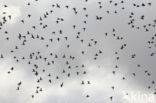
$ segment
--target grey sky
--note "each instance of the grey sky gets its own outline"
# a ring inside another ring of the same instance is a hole
[[[129,95],[133,92],[137,94],[138,92],[148,95],[155,92],[155,84],[152,84],[156,77],[155,63],[156,59],[155,55],[150,57],[151,53],[156,53],[156,49],[153,43],[151,50],[148,43],[156,32],[154,27],[151,26],[147,27],[150,31],[146,32],[142,25],[153,24],[156,17],[155,11],[156,1],[154,0],[124,0],[125,3],[121,4],[121,0],[114,0],[110,5],[109,0],[88,0],[88,3],[83,0],[41,0],[37,1],[33,0],[2,0],[0,3],[0,17],[4,15],[3,12],[6,11],[8,15],[12,15],[12,19],[7,21],[0,31],[0,54],[3,54],[5,58],[0,59],[0,103],[75,103],[132,103],[130,100],[124,99],[125,95],[124,93],[129,93]],[[28,65],[28,58],[30,53],[40,51],[41,55],[48,58],[47,61],[55,60],[55,64],[49,66],[42,60],[31,59],[32,65]],[[73,56],[77,59],[73,60],[67,59],[70,63],[71,69],[68,71],[65,60],[61,59],[55,59],[54,55],[57,54],[59,58],[64,54],[69,58],[69,56]],[[134,25],[139,26],[141,29],[132,28],[127,24],[130,20],[129,16],[133,11],[134,15],[133,17],[135,20]],[[27,41],[25,46],[22,46],[22,39],[21,41],[17,38],[20,32],[23,36],[27,36]],[[33,64],[38,64],[38,70],[40,73],[38,77],[35,77],[31,70],[34,68]],[[27,35],[27,31],[36,36],[38,35],[44,37],[44,41],[36,39],[31,39],[31,35]],[[43,93],[35,94],[35,89],[38,85],[43,88]],[[48,25],[48,27],[44,29],[39,25],[39,20],[41,16],[43,19],[43,25]],[[137,8],[133,6],[133,3],[140,4],[145,2],[146,6]],[[52,84],[48,84],[48,73],[52,73]],[[69,79],[66,75],[68,74],[62,74],[63,69],[72,74]],[[19,91],[16,90],[18,81],[23,81]],[[101,50],[103,54],[99,54],[98,59],[94,61],[95,54]],[[91,82],[91,85],[81,85],[82,80]],[[39,85],[36,81],[42,75],[43,80]],[[65,20],[56,24],[57,18],[62,18]],[[7,73],[12,66],[16,69],[9,74]],[[52,7],[52,4],[56,5],[57,2],[62,8]],[[72,8],[76,8],[79,14],[75,15]],[[77,32],[81,32],[79,40],[76,38]],[[45,20],[43,16],[47,11],[49,14]],[[98,1],[100,1],[103,9],[99,9]],[[96,20],[96,16],[101,16],[103,20]],[[121,45],[127,44],[123,50],[120,50]],[[14,55],[19,59],[19,63],[15,62]],[[117,36],[123,37],[123,40],[116,40]],[[116,37],[113,36],[113,28],[115,28]],[[151,76],[147,76],[145,72],[147,69]],[[139,18],[143,15],[145,15],[144,21]],[[64,83],[63,89],[59,87],[62,82]],[[51,44],[48,40],[53,37],[53,41]],[[92,39],[98,42],[94,46]],[[54,54],[53,57],[48,57],[51,52]],[[131,58],[132,54],[136,54],[136,58]],[[76,71],[80,72],[80,76],[76,76]],[[82,75],[83,71],[87,71],[87,75]],[[60,79],[56,81],[55,77],[59,75]],[[35,96],[34,100],[30,97],[33,93]],[[88,43],[92,43],[92,47],[88,47]],[[22,56],[26,57],[26,60],[21,60]],[[152,3],[151,7],[146,4],[150,2]],[[44,69],[46,69],[46,73],[40,72]],[[110,101],[110,96],[113,96],[113,101]],[[59,34],[60,28],[64,33]],[[56,42],[58,37],[60,38],[60,42]],[[19,46],[19,49],[15,50],[15,46]],[[111,86],[115,86],[115,90],[112,90]],[[27,17],[28,14],[32,14],[30,18]],[[84,55],[81,54],[82,51],[86,51]],[[69,4],[69,9],[64,7]],[[31,26],[36,26],[35,31]],[[8,42],[5,37],[10,37]],[[68,37],[67,42],[63,37]],[[9,52],[14,49],[14,54]],[[9,5],[5,9],[3,5]],[[75,29],[73,29],[73,25],[77,25]],[[7,30],[9,34],[3,34]],[[116,61],[116,57],[120,57],[120,59]],[[139,63],[142,67],[136,67]],[[116,71],[115,75],[113,75],[112,71]],[[86,98],[87,93],[91,97]],[[112,4],[118,3],[116,7]],[[45,44],[49,45],[48,50]],[[68,50],[67,47],[68,43],[70,46]],[[30,7],[26,4],[30,2]],[[86,6],[86,11],[82,10]],[[49,10],[53,10],[52,15]],[[88,13],[88,18],[84,17]],[[20,22],[24,19],[24,24]],[[117,64],[119,68],[114,68]],[[116,9],[117,14],[113,13]],[[82,23],[86,20],[87,24]],[[123,76],[127,79],[122,80]],[[132,73],[137,74],[134,77]],[[145,101],[141,103],[150,103]],[[85,26],[86,30],[82,31]],[[80,43],[83,38],[84,42]],[[123,7],[125,8],[124,10],[120,9]],[[109,15],[106,11],[110,11]],[[104,33],[108,33],[107,37]],[[118,55],[114,53],[118,51]],[[84,68],[80,67],[84,64]],[[79,66],[79,68],[75,68],[75,66]],[[150,90],[147,86],[151,86]],[[133,103],[138,103],[135,100]],[[0,22],[3,20],[0,18]],[[57,32],[54,34],[51,32]]]

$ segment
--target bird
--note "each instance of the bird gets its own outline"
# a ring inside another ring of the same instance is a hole
[[[89,98],[91,96],[87,95],[86,94],[86,98]]]
[[[110,99],[111,102],[113,100],[113,96],[109,97]]]
[[[60,86],[61,87],[63,87],[63,81]]]

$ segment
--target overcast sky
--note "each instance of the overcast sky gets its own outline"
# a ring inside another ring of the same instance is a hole
[[[6,17],[7,21],[1,28],[0,33],[0,56],[1,54],[5,57],[0,59],[0,103],[140,103],[155,103],[156,100],[155,95],[150,95],[156,92],[155,84],[152,84],[156,77],[156,54],[156,40],[151,38],[156,34],[156,32],[154,20],[156,20],[156,15],[155,11],[156,7],[156,0],[123,0],[125,3],[121,3],[122,0],[115,0],[110,4],[109,0],[88,0],[86,3],[85,0],[37,0],[39,1],[31,0],[0,0],[0,22],[3,22],[3,17]],[[42,57],[47,57],[47,61],[55,60],[55,64],[49,66],[42,60],[29,59],[30,53],[37,53],[39,50]],[[37,78],[32,71],[34,63],[38,65],[39,76]],[[143,99],[143,101],[139,100],[137,97],[134,101],[133,94],[140,96],[144,95],[148,96],[148,100]],[[22,36],[26,36],[26,44],[21,46],[23,38],[19,41],[19,32]],[[36,94],[35,92],[38,85],[44,90]],[[72,75],[68,78],[66,74],[61,74],[63,69]],[[43,77],[43,81],[39,83],[36,82],[39,77]],[[17,86],[20,81],[22,81],[20,88],[20,90],[16,90]],[[56,22],[58,18],[63,18],[65,21],[61,21],[57,24]],[[67,69],[66,61],[68,61],[72,69]],[[48,74],[51,73],[52,77],[51,78],[52,82],[50,85]],[[37,35],[46,39],[44,40],[40,40],[36,38]],[[134,20],[133,24],[128,25],[131,19],[135,19]],[[64,54],[67,56],[66,60],[61,59]],[[69,59],[69,56],[75,56],[74,60]],[[97,16],[102,17],[101,21],[96,19]],[[127,44],[122,51],[121,48],[123,44]],[[98,55],[97,60],[94,60],[96,52]],[[55,80],[56,76],[60,76],[60,80]],[[43,18],[47,11],[48,13],[47,18]],[[41,27],[46,24],[48,27],[44,29]],[[76,8],[77,14],[75,15],[73,8]],[[35,40],[31,38],[31,34],[35,36]],[[79,76],[75,75],[77,71],[81,74]],[[155,43],[148,44],[148,41],[152,41]],[[122,37],[123,39],[117,40],[117,37]],[[62,88],[59,86],[63,82],[64,84]],[[10,70],[11,67],[15,67],[13,71]],[[144,15],[144,20],[139,18]],[[51,37],[53,42],[48,42]],[[61,38],[59,43],[56,38]],[[48,55],[53,52],[53,57]],[[143,2],[146,6],[140,6]],[[62,34],[58,34],[60,30],[62,30]],[[133,54],[135,54],[135,58],[131,58]],[[133,11],[132,18],[129,17]],[[56,53],[58,59],[54,58]],[[134,6],[134,4],[139,5],[139,7]],[[64,7],[69,4],[69,8]],[[11,19],[9,19],[8,15],[11,15]],[[40,16],[44,20],[40,21]],[[73,25],[77,25],[74,30]],[[95,40],[98,44],[93,44]],[[90,42],[91,47],[87,47]],[[21,60],[23,56],[26,60]],[[41,71],[45,69],[45,74]],[[86,71],[86,76],[82,73]],[[84,86],[80,83],[84,81]],[[86,84],[88,80],[91,84]],[[85,98],[87,94],[90,98]],[[26,15],[31,14],[30,18]],[[35,25],[36,29],[31,28]],[[26,34],[29,30],[30,35]],[[80,52],[85,51],[84,55]],[[68,37],[68,40],[67,40],[63,37]],[[99,50],[103,52],[100,55]],[[61,7],[60,8],[56,6],[57,4]],[[80,67],[85,64],[84,68]],[[30,6],[26,5],[30,2]],[[113,5],[117,2],[117,6]],[[7,4],[7,8],[3,6]],[[88,13],[88,17],[84,16]],[[20,22],[24,19],[24,23]],[[43,25],[39,25],[42,21]],[[134,28],[130,27],[134,24]],[[80,31],[80,35],[76,34]],[[84,43],[80,43],[82,39]],[[70,45],[69,49],[66,45]],[[19,49],[15,49],[17,45]],[[9,52],[13,49],[13,53]],[[114,53],[118,51],[118,55]],[[119,60],[115,59],[119,56]],[[30,60],[32,64],[28,64]],[[114,68],[117,64],[118,68]],[[115,70],[115,74],[111,73]],[[121,79],[125,76],[125,80]],[[110,87],[114,86],[114,90]],[[34,94],[34,98],[30,97]],[[113,97],[112,101],[109,97]],[[88,22],[85,25],[84,21]],[[105,33],[109,34],[106,37]],[[53,12],[49,13],[51,9]],[[9,70],[11,73],[7,74]],[[155,99],[153,102],[151,98]],[[97,3],[101,1],[101,4]],[[53,8],[52,5],[56,5]],[[102,6],[101,10],[99,6]],[[86,7],[86,10],[82,9]],[[6,30],[9,33],[5,33]],[[55,34],[51,33],[55,31]],[[9,40],[5,39],[9,37]],[[47,43],[49,47],[46,47]],[[154,56],[151,56],[152,52]],[[77,68],[74,66],[80,66]],[[19,62],[16,61],[18,58]],[[113,12],[117,11],[117,13]],[[6,14],[2,13],[6,12]],[[79,36],[79,38],[75,37]]]

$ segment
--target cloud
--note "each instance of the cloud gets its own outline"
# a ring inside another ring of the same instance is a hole
[[[154,11],[154,7],[146,9],[137,9],[131,7],[132,1],[126,1],[126,11],[120,11],[118,15],[113,14],[115,8],[110,5],[107,1],[102,2],[102,4],[104,11],[98,9],[98,4],[96,0],[92,0],[87,3],[75,0],[61,1],[56,0],[52,1],[31,1],[31,7],[27,6],[25,1],[2,1],[9,4],[7,8],[0,8],[2,11],[6,11],[13,16],[6,27],[9,32],[10,41],[6,41],[4,36],[2,36],[0,45],[1,49],[0,52],[3,53],[6,58],[1,60],[0,69],[0,91],[3,91],[0,95],[0,102],[7,103],[20,103],[24,101],[26,103],[80,103],[96,102],[94,103],[110,102],[109,96],[113,96],[113,100],[112,103],[126,103],[132,101],[124,101],[123,98],[125,95],[123,91],[127,93],[141,91],[142,94],[146,93],[147,94],[153,92],[154,86],[153,86],[151,91],[147,90],[147,86],[151,83],[151,80],[155,80],[155,64],[156,58],[151,58],[148,53],[152,51],[147,50],[146,42],[151,37],[154,32],[154,29],[147,33],[142,30],[139,31],[131,28],[127,25],[128,17],[131,12],[132,11],[136,13],[136,18],[145,13],[147,16],[148,14],[146,22],[137,21],[138,25],[146,24],[155,18]],[[32,65],[28,65],[29,57],[30,53],[40,51],[42,56],[47,57],[49,61],[55,58],[53,57],[49,57],[49,53],[58,54],[59,58],[65,53],[68,58],[71,54],[77,58],[75,61],[69,61],[72,68],[69,72],[71,73],[71,78],[61,74],[62,69],[67,69],[66,60],[58,59],[60,60],[55,59],[55,64],[50,66],[41,60],[40,61],[32,60],[31,59]],[[16,38],[20,32],[24,36],[28,30],[34,35],[42,35],[48,40],[49,38],[53,38],[54,43],[50,45],[48,51],[45,46],[48,42],[46,41],[34,40],[29,36],[27,36],[27,42],[25,46],[21,46],[21,42]],[[32,72],[33,64],[38,64],[40,68],[38,69],[44,80],[40,85],[35,82],[37,79]],[[49,12],[50,9],[54,11],[47,19],[43,20],[43,23],[48,24],[47,28],[43,30],[39,25],[39,18],[42,17],[45,12]],[[31,95],[35,94],[36,86],[39,86],[43,87],[43,92],[36,95],[34,99],[31,99]],[[112,28],[116,28],[116,35],[125,37],[123,41],[117,41],[113,35]],[[89,48],[87,46],[91,39],[98,40],[97,46]],[[94,56],[99,50],[100,48],[103,52],[96,61],[93,60]],[[17,63],[13,58],[15,55],[20,61],[22,56],[25,56],[27,60]],[[76,76],[75,71],[83,72],[85,70],[87,71],[87,75]],[[65,20],[59,25],[55,24],[58,17],[62,17]],[[52,3],[59,3],[62,8],[58,9],[51,7]],[[22,80],[21,91],[16,91],[17,83]],[[87,19],[87,25],[83,25],[84,15],[86,14],[90,15]],[[148,70],[151,72],[152,76],[148,78],[144,73],[144,70]],[[120,46],[124,43],[128,44],[124,51],[119,50]],[[48,73],[52,73],[52,84],[48,83]],[[96,15],[103,16],[102,22],[98,22],[95,17]],[[13,65],[15,69],[10,75],[6,74]],[[77,7],[78,13],[76,17],[72,9],[73,7]],[[131,60],[131,54],[137,53],[137,58]],[[81,67],[82,64],[85,64],[85,68],[81,68],[75,69],[75,65]],[[81,32],[80,39],[76,39],[77,32]],[[56,75],[60,75],[61,80],[55,80]],[[70,5],[69,10],[65,9],[64,5]],[[27,14],[32,14],[31,19],[27,19]],[[59,35],[59,30],[63,29],[63,35]],[[83,7],[87,7],[87,11],[85,13],[82,9]],[[111,14],[107,15],[105,10],[110,10]],[[68,41],[63,40],[65,36],[69,36]],[[116,56],[120,56],[120,61],[115,60]],[[76,25],[76,31],[72,29],[72,25]],[[46,69],[47,73],[41,73],[42,69]],[[25,20],[25,24],[23,24],[19,21],[23,19]],[[35,25],[37,29],[33,31],[32,26]],[[61,38],[61,42],[57,42],[57,37]],[[17,50],[13,49],[16,45],[20,48]],[[141,64],[141,68],[137,68],[136,64]],[[115,75],[111,74],[113,70],[117,71]],[[131,76],[134,71],[136,73],[136,77]],[[81,85],[81,80],[85,81],[85,85]],[[70,49],[66,49],[67,44],[70,44]],[[62,82],[64,82],[63,88],[59,87]],[[85,55],[80,54],[82,50],[85,51]],[[86,31],[81,30],[83,27],[87,27]],[[80,43],[81,38],[84,40],[84,44]],[[52,35],[52,31],[56,31],[56,35]],[[119,55],[115,55],[114,51],[118,51]],[[86,84],[88,80],[92,83],[90,85]],[[106,38],[104,34],[106,32],[109,34]],[[10,50],[16,50],[11,55]],[[110,87],[115,86],[114,92]],[[89,93],[90,98],[84,97]],[[119,68],[114,68],[115,64],[119,66]],[[126,78],[126,80],[122,80],[122,76]],[[152,13],[146,10],[152,11]]]

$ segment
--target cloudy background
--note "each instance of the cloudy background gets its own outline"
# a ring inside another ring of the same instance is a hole
[[[41,0],[37,1],[33,0],[0,0],[0,21],[2,21],[2,16],[13,15],[10,21],[7,17],[7,23],[3,25],[2,29],[0,31],[0,53],[5,57],[0,59],[0,103],[138,103],[138,101],[132,101],[129,99],[125,99],[126,93],[128,93],[130,98],[132,93],[138,94],[137,93],[149,95],[155,93],[155,84],[152,84],[156,77],[156,56],[151,56],[151,53],[156,53],[155,43],[149,45],[147,42],[156,34],[155,27],[147,26],[149,30],[148,33],[143,27],[143,25],[153,24],[156,17],[155,9],[156,9],[156,0],[124,0],[123,5],[120,0],[114,0],[111,5],[108,0],[88,0],[88,3],[83,0]],[[63,54],[75,56],[76,59],[73,61],[69,60],[72,69],[68,71],[72,74],[70,78],[61,73],[63,68],[67,68],[63,59],[52,59],[56,62],[55,65],[49,66],[44,62],[40,60],[36,61],[31,59],[32,65],[28,65],[29,53],[40,51],[41,54],[50,60],[49,53],[57,54],[61,58]],[[39,64],[39,71],[43,69],[47,69],[46,73],[40,72],[39,77],[35,77],[31,70],[34,68],[33,64]],[[44,29],[39,25],[40,21],[39,20],[41,16],[42,18],[47,11],[49,13],[48,17],[42,21],[43,25],[48,25],[48,27]],[[23,36],[27,36],[27,41],[25,46],[21,46],[22,42],[17,38],[20,32]],[[43,36],[47,40],[33,40],[30,35],[27,35],[27,31],[36,36],[36,35]],[[134,24],[135,26],[133,29],[128,23],[131,18],[128,18],[133,11],[135,20]],[[133,3],[140,4],[144,3],[147,4],[152,1],[152,6],[147,5],[139,8],[133,6]],[[35,94],[36,86],[43,87],[43,91],[38,94]],[[48,84],[48,73],[52,73],[52,84]],[[94,60],[95,54],[100,50],[103,52],[97,58],[97,60]],[[16,90],[18,81],[23,81],[19,91]],[[39,85],[36,81],[41,75],[44,79]],[[90,80],[91,84],[80,85],[82,80],[86,82]],[[62,18],[65,20],[57,24],[56,24],[57,18]],[[14,71],[9,74],[7,73],[11,67],[15,67]],[[76,16],[72,8],[76,8],[78,12]],[[96,16],[101,16],[103,20],[96,20]],[[51,6],[58,4],[62,7],[61,8],[53,7]],[[49,43],[48,38],[53,38],[53,43]],[[126,47],[122,50],[119,48],[126,43]],[[76,76],[75,71],[79,71],[81,76]],[[117,36],[122,37],[124,38],[121,40],[116,40]],[[81,32],[79,40],[77,37],[77,32]],[[61,76],[59,80],[54,79],[57,75]],[[143,103],[155,103],[148,101],[140,101]],[[132,54],[136,54],[136,58],[131,58]],[[146,69],[151,75],[149,76],[145,73]],[[62,82],[64,82],[63,88],[59,88]],[[98,42],[95,46],[92,40],[91,39]],[[79,66],[79,70],[74,69],[76,65]],[[143,15],[145,16],[144,20],[139,19]],[[19,62],[14,59],[14,55],[18,58]],[[86,75],[81,74],[83,71],[87,71]],[[30,98],[33,93],[35,95],[34,99]],[[59,29],[62,29],[63,33],[59,34]],[[92,47],[88,47],[88,43],[92,43]],[[58,37],[60,37],[60,42],[56,42]],[[69,49],[67,49],[67,44],[71,45]],[[27,60],[20,60],[24,56]],[[111,86],[115,86],[115,90],[112,90]],[[113,96],[113,101],[109,100],[111,96]],[[27,17],[28,14],[32,14],[30,18]],[[82,51],[86,51],[84,55],[81,54]],[[31,26],[36,26],[35,31]],[[67,36],[68,37],[67,41],[63,38]],[[118,5],[114,7],[114,3],[118,3]],[[8,5],[7,9],[2,5]],[[50,10],[54,10],[52,14],[50,14]],[[73,29],[73,25],[76,25],[76,29]],[[45,44],[49,44],[48,50]],[[116,61],[116,57],[120,57],[120,59]],[[112,71],[116,71],[115,75],[113,75]],[[88,13],[88,18],[84,17]],[[24,24],[20,22],[24,19]],[[5,39],[9,36],[9,41]],[[15,46],[19,46],[16,51]],[[142,67],[137,67],[138,63]],[[132,76],[134,72],[137,76]],[[91,97],[86,98],[86,94]],[[26,5],[29,1],[30,6]],[[64,6],[69,5],[68,9]],[[103,8],[99,9],[100,4]],[[85,6],[86,11],[82,10]],[[82,23],[86,20],[87,24]],[[81,43],[82,38],[85,42]],[[122,80],[123,76],[127,79]],[[13,53],[9,52],[14,49]],[[85,67],[81,68],[84,63]],[[118,13],[114,13],[115,9]],[[106,11],[110,11],[109,15]],[[83,30],[84,26],[87,30]],[[4,33],[8,30],[8,34]],[[55,30],[56,34],[52,34]],[[107,37],[104,33],[108,33]],[[118,55],[114,53],[118,51]],[[118,68],[114,67],[118,64]],[[8,12],[4,15],[3,12]],[[135,28],[140,26],[140,29]],[[115,32],[112,31],[115,27]],[[123,6],[125,9],[121,10]],[[149,85],[151,88],[147,89]],[[113,35],[115,33],[115,38]]]

